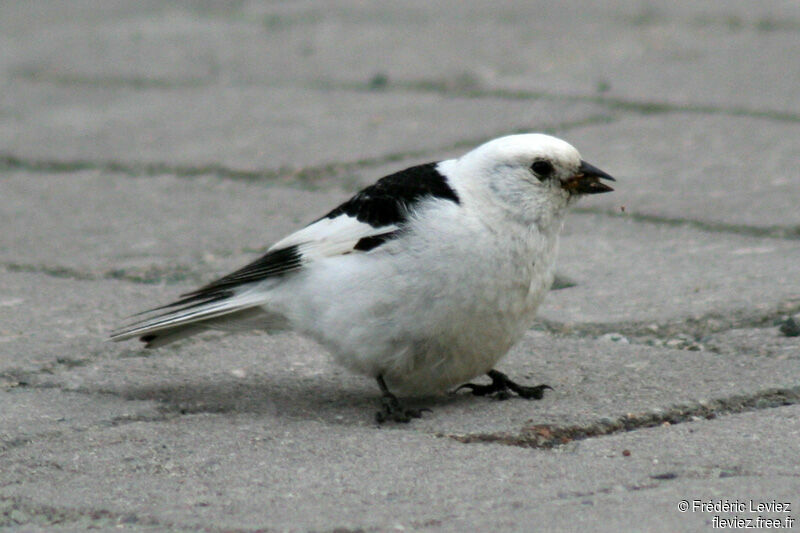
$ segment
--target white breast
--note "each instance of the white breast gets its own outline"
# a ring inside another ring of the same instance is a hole
[[[383,375],[391,387],[416,392],[438,392],[471,379],[490,370],[531,325],[537,308],[552,281],[557,235],[543,235],[532,229],[502,234],[487,230],[483,221],[475,217],[465,217],[459,206],[450,202],[433,202],[428,208],[436,213],[422,211],[408,233],[366,254],[348,255],[322,259],[280,289],[282,309],[297,329],[313,337],[329,349],[339,362],[355,371],[373,376]]]

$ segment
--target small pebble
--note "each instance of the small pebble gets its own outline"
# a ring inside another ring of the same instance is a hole
[[[706,350],[704,346],[696,341],[692,336],[684,334],[680,334],[675,337],[664,341],[664,346],[675,349],[684,349],[692,351],[701,351]]]
[[[389,80],[388,76],[384,73],[375,73],[369,81],[368,84],[369,89],[374,90],[379,90],[384,89],[388,86]]]
[[[800,336],[800,323],[793,317],[789,317],[780,323],[779,331],[784,335],[788,337],[795,337]]]
[[[673,348],[679,348],[683,346],[684,341],[680,339],[669,339],[664,343],[666,347]]]
[[[678,476],[676,473],[672,472],[665,472],[665,473],[649,476],[653,479],[662,480],[669,480],[677,478]]]
[[[612,333],[608,333],[601,336],[600,340],[606,341],[617,342],[623,344],[629,344],[629,340],[626,337],[619,333],[614,332]]]

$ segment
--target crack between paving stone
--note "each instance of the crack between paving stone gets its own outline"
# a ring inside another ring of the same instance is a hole
[[[539,318],[533,329],[564,337],[590,338],[595,339],[606,334],[620,334],[630,343],[652,345],[655,340],[667,341],[682,338],[688,340],[671,346],[661,344],[657,346],[674,349],[703,350],[700,344],[703,338],[709,335],[736,329],[777,327],[787,317],[800,313],[800,297],[793,297],[773,305],[770,309],[755,312],[744,309],[725,312],[711,312],[704,315],[661,322],[653,321],[629,321],[610,323],[566,323]],[[49,267],[11,263],[0,266],[11,272],[37,273],[59,278],[82,281],[117,280],[140,284],[176,284],[190,281],[198,284],[208,277],[191,271],[187,267],[132,269],[116,269],[99,273],[93,273],[65,267]],[[557,282],[551,290],[565,290],[576,285],[573,281],[557,276]],[[76,366],[83,363],[79,361],[56,362],[60,364]],[[49,366],[46,371],[52,370]]]
[[[81,433],[85,431],[122,426],[137,423],[164,422],[185,414],[170,408],[158,406],[159,415],[122,415],[78,427],[65,430],[58,430],[44,431],[26,436],[15,437],[10,439],[0,440],[0,453],[4,453],[17,448],[21,448],[32,444],[36,441],[63,437],[70,433]],[[105,394],[117,398],[121,397],[117,394],[100,391],[80,391],[65,389],[56,385],[48,386],[37,385],[29,386],[25,388],[38,389],[45,389],[56,388],[63,392],[92,395],[99,394]]]
[[[107,160],[40,158],[30,158],[20,157],[6,152],[0,154],[0,170],[10,171],[19,170],[54,174],[69,173],[92,170],[110,173],[117,173],[133,176],[148,176],[171,175],[182,177],[189,177],[211,175],[229,179],[248,180],[281,180],[291,175],[303,171],[288,168],[253,170],[234,169],[220,164],[188,165],[174,164],[159,162],[131,162]],[[319,172],[322,167],[308,167],[308,172]]]
[[[691,402],[643,413],[631,413],[614,418],[605,418],[597,422],[585,425],[560,426],[549,424],[537,424],[523,427],[519,432],[475,433],[460,434],[434,433],[439,438],[449,438],[466,444],[479,443],[490,443],[521,447],[548,449],[567,444],[571,442],[654,427],[715,418],[720,415],[736,414],[792,405],[800,403],[800,386],[768,389],[754,394],[729,396],[729,397]],[[164,421],[185,414],[165,406],[158,415],[142,414],[122,415],[90,424],[75,431],[85,431],[89,429],[110,427],[143,422]],[[18,437],[0,442],[0,452],[32,443],[33,439],[63,436],[64,431],[50,431],[27,437]],[[69,390],[58,384],[29,385],[25,387],[45,389],[55,388],[65,392],[94,395],[101,394],[119,397],[118,393],[106,391]],[[26,372],[26,375],[34,375],[39,372]]]
[[[765,109],[754,109],[741,106],[728,107],[709,104],[678,104],[660,101],[643,101],[597,94],[576,94],[568,95],[534,90],[480,87],[479,82],[471,77],[448,79],[426,79],[406,81],[391,81],[387,78],[377,77],[369,82],[343,82],[332,80],[320,80],[309,82],[308,88],[320,90],[337,90],[380,93],[385,92],[420,92],[468,98],[491,98],[507,100],[544,100],[560,102],[582,102],[604,106],[611,110],[653,114],[680,112],[764,118],[788,122],[800,122],[800,114],[788,111]],[[90,75],[52,72],[30,69],[20,69],[12,74],[29,82],[71,86],[75,85],[105,88],[117,88],[169,90],[209,86],[218,79],[214,76],[172,79],[137,76]],[[239,83],[235,86],[252,86],[252,83]]]
[[[145,90],[153,89],[164,90],[194,88],[207,86],[216,81],[217,76],[168,78],[148,76],[101,74],[88,74],[23,67],[10,70],[11,79],[17,78],[32,83],[48,83],[53,85],[70,87],[79,86],[95,87],[101,89],[122,89]]]
[[[727,233],[739,236],[793,240],[800,239],[800,226],[751,226],[744,224],[739,224],[672,217],[661,215],[641,213],[621,213],[617,210],[589,207],[573,207],[573,213],[607,216],[614,218],[623,218],[637,222],[674,227],[687,227],[711,233]]]
[[[187,526],[159,520],[153,517],[142,517],[138,514],[133,512],[120,512],[103,509],[71,508],[66,508],[36,503],[20,496],[0,496],[0,527],[19,527],[28,525],[39,526],[70,526],[80,522],[80,529],[138,527],[166,529],[173,531],[205,531],[210,532],[237,531],[233,529],[210,527],[206,525]]]
[[[677,469],[667,469],[659,474],[651,474],[637,483],[621,485],[627,491],[647,490],[662,487],[666,483],[676,480],[697,479],[704,480],[737,477],[764,477],[764,474],[748,471],[743,471],[737,465],[730,468],[720,467],[706,468],[707,474],[703,475],[687,472],[678,473]],[[560,492],[554,497],[558,500],[581,500],[600,495],[609,494],[617,491],[617,485],[604,487],[589,491],[572,491]],[[793,478],[798,476],[794,474],[770,474],[770,476]]]
[[[596,337],[610,333],[618,333],[625,336],[667,339],[673,338],[677,335],[688,335],[698,340],[707,335],[736,329],[774,327],[782,319],[800,312],[800,297],[794,297],[774,305],[769,309],[757,312],[749,311],[745,309],[736,311],[712,312],[698,317],[682,318],[660,323],[652,321],[640,322],[627,321],[616,323],[591,323],[569,324],[543,319],[538,319],[538,327],[550,333],[564,336],[585,337]]]
[[[701,316],[662,322],[648,321],[644,322],[628,321],[616,323],[585,323],[575,324],[539,319],[536,327],[557,335],[583,337],[595,337],[609,333],[617,333],[628,336],[668,339],[680,334],[693,336],[698,340],[703,336],[733,329],[770,327],[786,316],[800,313],[800,298],[790,298],[765,311],[753,312],[742,310],[724,313],[712,312]],[[0,267],[12,272],[43,274],[51,277],[82,281],[115,280],[139,284],[177,284],[187,282],[199,284],[208,278],[208,274],[193,271],[188,266],[152,267],[141,269],[125,268],[94,272],[67,267],[14,263],[0,263]],[[557,276],[557,282],[551,290],[566,290],[576,285],[571,279]],[[240,252],[243,256],[254,251],[247,250]]]
[[[358,170],[372,168],[408,159],[429,156],[433,157],[437,154],[462,148],[471,148],[496,136],[530,131],[531,128],[520,128],[463,140],[432,148],[397,152],[350,161],[325,163],[301,168],[283,167],[272,169],[242,170],[219,164],[188,165],[153,162],[148,163],[83,159],[27,158],[8,153],[0,153],[0,170],[13,171],[17,170],[43,173],[64,174],[90,170],[123,174],[133,177],[171,175],[179,177],[213,176],[224,179],[267,182],[278,185],[295,186],[313,189],[321,182],[342,176]],[[552,124],[544,124],[532,127],[547,134],[583,126],[613,122],[613,118],[607,115],[593,115],[584,119]],[[353,186],[348,182],[336,181],[338,185]]]
[[[92,361],[85,359],[77,360],[59,359],[50,364],[33,370],[17,370],[11,369],[0,373],[0,383],[7,390],[56,390],[62,393],[88,396],[101,395],[132,402],[150,402],[155,404],[154,408],[158,414],[124,414],[82,426],[79,431],[145,422],[158,422],[167,421],[180,416],[201,413],[227,413],[225,408],[214,409],[208,408],[199,409],[189,408],[166,401],[162,397],[142,398],[130,397],[119,391],[104,388],[92,389],[84,387],[70,387],[64,383],[52,382],[37,382],[36,377],[40,375],[54,375],[61,370],[84,366]],[[63,435],[64,431],[54,430],[37,434],[30,437],[16,437],[4,441],[0,440],[0,451],[30,444],[33,438],[37,438]]]
[[[800,122],[800,113],[773,109],[756,109],[743,106],[727,106],[688,103],[680,104],[662,101],[647,101],[597,94],[562,94],[535,90],[481,87],[478,81],[472,78],[440,79],[397,81],[381,78],[378,84],[377,78],[367,83],[359,82],[342,82],[331,80],[318,80],[300,86],[318,90],[337,90],[380,93],[385,92],[420,92],[474,99],[489,98],[508,100],[571,102],[589,103],[605,107],[612,111],[635,112],[641,114],[685,113],[760,118],[793,123]],[[103,87],[141,89],[179,89],[205,86],[215,82],[215,77],[198,77],[172,80],[137,76],[90,76],[78,74],[53,73],[30,70],[18,70],[16,75],[28,81],[53,83],[59,85],[85,85]],[[240,83],[236,86],[246,86],[254,84]]]
[[[164,414],[159,416],[131,415],[124,415],[107,420],[98,422],[77,428],[72,428],[64,431],[60,430],[44,431],[27,436],[16,437],[4,440],[0,440],[0,453],[5,453],[11,450],[27,446],[41,440],[58,438],[66,436],[68,432],[79,433],[89,430],[120,426],[134,423],[167,421],[179,414],[168,413],[165,409]],[[47,387],[36,386],[28,388],[56,388],[54,387]],[[62,392],[76,392],[74,391],[67,391],[62,389]]]
[[[661,101],[640,101],[619,97],[599,95],[574,94],[570,95],[523,89],[483,88],[479,86],[472,80],[468,83],[462,83],[458,80],[418,80],[405,82],[401,81],[395,82],[388,81],[379,87],[372,86],[362,83],[341,83],[317,82],[318,88],[339,89],[374,92],[381,91],[421,92],[466,98],[492,98],[510,100],[544,100],[558,102],[589,103],[603,106],[612,111],[634,112],[645,115],[653,114],[684,113],[760,118],[793,123],[800,122],[800,113],[770,109],[756,109],[739,106],[728,107],[709,104],[679,104]]]
[[[517,433],[500,432],[496,433],[470,433],[464,434],[436,433],[437,437],[448,438],[465,444],[480,443],[488,443],[539,449],[551,449],[571,442],[654,427],[715,418],[720,415],[736,414],[792,405],[800,403],[800,386],[787,388],[771,389],[749,395],[739,395],[699,402],[678,405],[662,410],[637,414],[630,414],[585,425],[561,426],[547,424],[533,425],[524,427]]]
[[[29,377],[41,374],[54,374],[58,367],[68,369],[77,366],[83,366],[84,361],[80,361],[76,364],[71,360],[67,360],[66,364],[61,363],[36,370],[17,372],[12,370],[0,373],[0,383],[13,384],[2,387],[7,390],[47,390],[54,389],[62,393],[94,396],[98,395],[138,402],[152,402],[158,414],[123,414],[100,420],[76,427],[72,427],[61,430],[55,429],[24,436],[20,436],[0,441],[0,453],[16,448],[27,446],[37,440],[60,437],[70,433],[81,433],[87,430],[121,426],[136,423],[161,422],[170,420],[184,414],[171,408],[164,406],[160,400],[132,400],[112,391],[76,389],[68,388],[62,384],[52,383],[29,383]]]
[[[555,500],[583,500],[597,496],[614,493],[618,490],[616,484],[615,486],[603,487],[589,491],[580,491],[560,492],[555,495]],[[649,480],[638,483],[621,485],[626,491],[633,491],[646,490],[661,487],[664,482],[677,478],[677,477],[662,478],[657,476],[649,476]]]
[[[175,284],[185,282],[201,283],[204,278],[200,273],[194,271],[187,266],[171,266],[167,267],[153,266],[142,268],[120,268],[94,272],[70,267],[60,266],[29,264],[12,262],[4,263],[0,262],[0,267],[11,273],[26,273],[43,274],[50,277],[80,281],[118,280],[141,284]]]

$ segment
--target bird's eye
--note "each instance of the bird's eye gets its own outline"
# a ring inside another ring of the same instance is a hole
[[[543,160],[537,160],[532,164],[531,169],[536,175],[539,180],[542,181],[547,178],[553,173],[554,169],[553,165],[549,161]]]

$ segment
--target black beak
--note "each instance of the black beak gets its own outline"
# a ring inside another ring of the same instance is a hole
[[[581,165],[576,175],[562,183],[562,187],[572,194],[594,194],[614,191],[612,187],[598,181],[602,179],[612,181],[616,181],[612,176],[585,161],[581,161]]]

